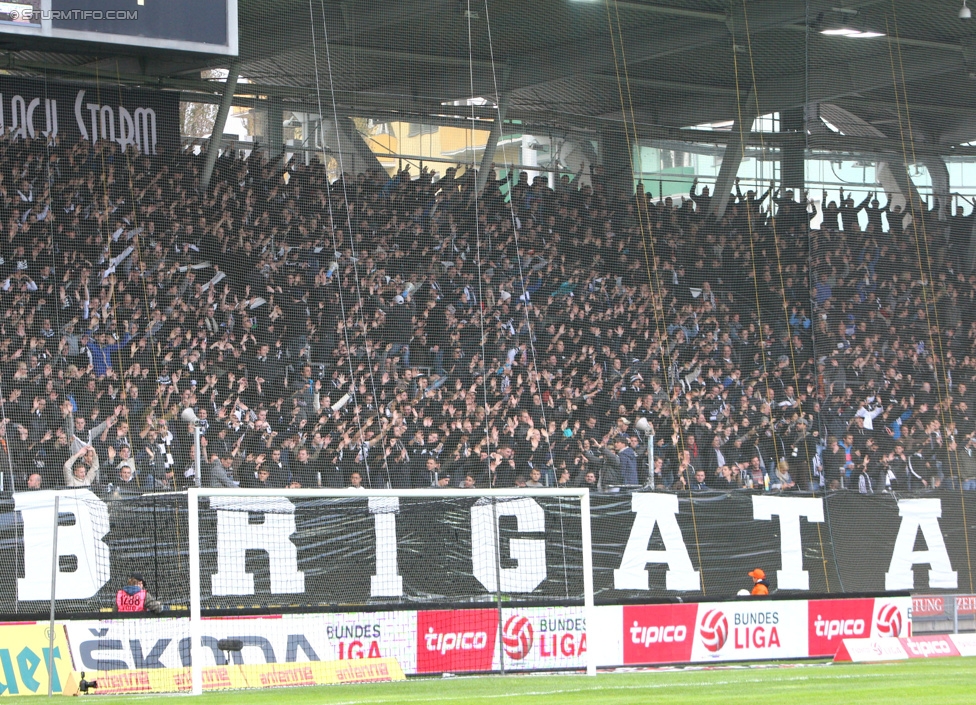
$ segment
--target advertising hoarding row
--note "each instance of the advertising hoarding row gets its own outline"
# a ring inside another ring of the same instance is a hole
[[[553,607],[372,612],[208,618],[203,620],[202,635],[205,673],[232,680],[241,674],[223,667],[331,663],[328,677],[338,682],[357,679],[340,666],[394,658],[405,675],[445,673],[585,669],[589,650],[595,649],[601,667],[833,657],[846,639],[869,643],[911,638],[911,597],[888,598],[805,600],[745,600],[717,603],[602,606],[591,608],[592,623],[587,630],[587,610],[582,607]],[[134,619],[71,620],[56,625],[53,691],[67,688],[73,672],[111,673],[107,680],[118,692],[155,691],[161,682],[179,688],[190,664],[189,618],[146,618]],[[47,694],[49,627],[39,622],[0,626],[0,695]],[[240,651],[223,651],[219,642],[227,638],[243,642]],[[268,679],[277,678],[278,667],[269,671]]]
[[[843,644],[835,656],[835,661],[844,662],[870,662],[936,658],[941,657],[976,656],[976,634],[950,634],[944,635],[932,634],[919,636],[878,638],[852,638],[843,640]]]
[[[229,656],[217,647],[220,639],[240,639],[244,649],[229,655],[232,664],[316,662],[395,657],[406,674],[499,671],[548,670],[585,668],[588,650],[596,648],[600,667],[833,657],[844,638],[906,637],[910,635],[911,597],[773,601],[750,600],[716,603],[601,606],[593,608],[593,623],[589,631],[584,607],[505,608],[497,609],[441,610],[269,616],[271,617],[203,619],[204,666],[226,666]],[[146,618],[73,621],[64,623],[72,660],[76,670],[104,671],[185,667],[189,665],[189,619]]]

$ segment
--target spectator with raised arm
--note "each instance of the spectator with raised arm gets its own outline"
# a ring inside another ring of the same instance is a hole
[[[98,456],[93,446],[89,444],[82,447],[63,464],[65,484],[68,488],[76,487],[90,487],[98,482],[100,466]]]

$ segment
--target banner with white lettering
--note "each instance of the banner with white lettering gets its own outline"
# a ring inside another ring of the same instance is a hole
[[[232,663],[285,663],[395,657],[406,672],[414,672],[416,661],[416,613],[412,611],[393,612],[320,614],[312,615],[276,615],[258,619],[204,619],[202,633],[204,666],[225,665],[230,657]],[[94,671],[184,667],[191,664],[189,620],[184,617],[173,619],[116,619],[66,622],[66,627],[76,669]],[[243,647],[239,652],[224,652],[217,647],[221,639],[241,640]]]
[[[767,601],[750,598],[718,603],[599,606],[593,609],[593,623],[588,630],[584,607],[509,608],[497,608],[289,615],[267,615],[259,619],[230,617],[202,621],[203,665],[288,663],[394,657],[407,674],[570,669],[585,668],[588,652],[593,648],[600,666],[761,660],[835,656],[845,639],[905,638],[911,634],[910,597],[887,598]],[[189,622],[184,618],[70,620],[64,623],[75,669],[90,671],[177,668],[190,665]],[[224,652],[217,645],[222,638],[242,641],[241,651]]]
[[[718,603],[635,605],[623,606],[619,646],[609,643],[601,653],[621,653],[621,663],[629,665],[671,663],[760,660],[834,656],[846,637],[867,638],[900,637],[910,634],[910,597],[813,600],[758,600],[754,598]]]
[[[22,138],[56,138],[60,144],[74,144],[80,140],[89,141],[107,140],[117,144],[120,151],[154,155],[174,152],[180,146],[179,95],[171,92],[123,88],[108,79],[95,84],[70,83],[4,76],[0,78],[0,133]]]
[[[507,607],[581,604],[583,595],[582,547],[579,503],[565,498],[514,498],[494,503],[474,496],[430,499],[287,499],[219,498],[201,511],[201,581],[204,609],[219,610],[359,604],[391,609],[488,604],[504,593]],[[976,528],[965,529],[964,516],[976,516],[976,503],[959,493],[932,493],[915,499],[842,493],[821,497],[741,493],[687,496],[658,493],[592,495],[591,521],[596,602],[610,604],[680,598],[685,602],[724,599],[752,588],[751,569],[763,568],[771,592],[799,597],[812,594],[969,593],[973,583],[966,545],[976,546]],[[144,574],[148,590],[164,605],[183,610],[190,602],[186,495],[150,495],[106,502],[88,490],[61,490],[56,594],[61,612],[91,613],[114,607],[116,594],[133,571]],[[0,499],[0,615],[46,614],[51,592],[53,491],[41,491]],[[526,625],[506,625],[524,638]]]
[[[822,497],[746,493],[682,496],[648,493],[597,497],[593,503],[594,577],[597,601],[678,597],[695,600],[730,597],[742,589],[751,590],[754,581],[747,574],[755,568],[763,568],[772,592],[798,594],[913,592],[969,590],[974,578],[969,567],[969,545],[976,546],[976,527],[964,519],[976,510],[976,494],[954,492],[932,493],[919,498],[839,492]]]

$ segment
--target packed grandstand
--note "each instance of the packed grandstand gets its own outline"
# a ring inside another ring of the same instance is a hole
[[[219,159],[209,189],[200,188],[204,157],[191,151],[147,156],[106,141],[68,143],[40,138],[0,142],[2,242],[2,413],[0,466],[15,492],[83,486],[109,498],[204,487],[584,487],[603,492],[651,487],[660,491],[898,492],[975,489],[976,276],[959,269],[954,255],[973,231],[973,214],[914,200],[899,210],[884,193],[857,203],[847,194],[794,194],[773,183],[736,190],[722,219],[710,217],[707,187],[675,200],[611,192],[600,167],[558,179],[508,182],[492,172],[482,193],[476,193],[475,170],[371,172],[331,179],[323,166],[230,151]],[[204,424],[201,477],[194,476],[193,428],[180,418],[191,407]]]

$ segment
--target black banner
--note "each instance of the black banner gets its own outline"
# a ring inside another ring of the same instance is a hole
[[[121,88],[108,77],[97,84],[79,84],[10,77],[0,77],[0,132],[22,138],[57,138],[61,144],[72,145],[81,140],[92,141],[106,139],[116,143],[124,151],[133,150],[145,154],[171,153],[180,146],[179,100],[177,93]]]
[[[507,604],[582,602],[583,571],[579,500],[572,498],[519,498],[494,502],[483,498],[453,497],[430,499],[295,499],[214,498],[200,513],[202,584],[205,609],[238,609],[364,605],[388,607],[491,601],[501,592]],[[723,599],[752,584],[746,573],[759,566],[766,571],[773,591],[795,593],[973,592],[970,551],[976,547],[973,519],[976,507],[968,493],[937,493],[911,498],[842,492],[824,497],[746,494],[685,496],[657,493],[592,495],[591,521],[596,602]],[[165,604],[181,608],[189,604],[187,497],[181,494],[151,495],[106,502],[87,491],[60,491],[58,607],[66,612],[92,612],[112,607],[116,591],[134,570],[145,575],[148,588]],[[0,614],[40,614],[50,594],[54,492],[37,492],[0,500]]]

